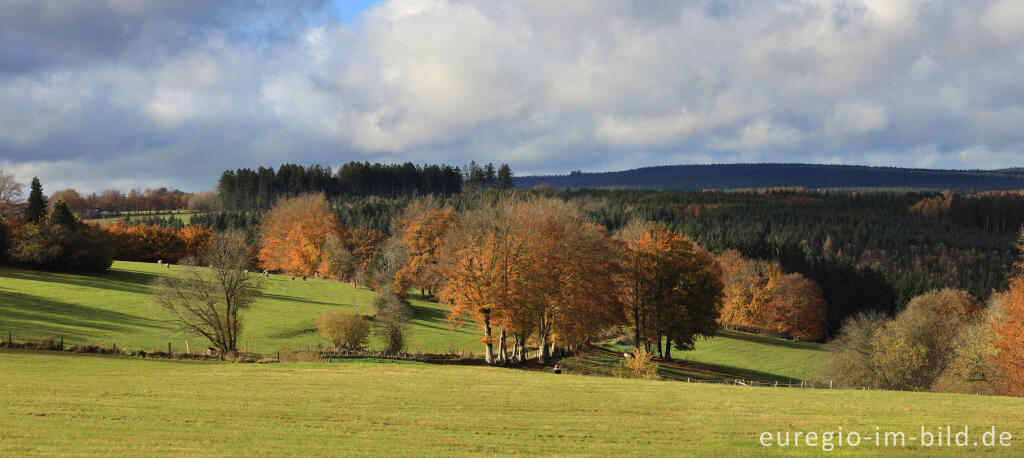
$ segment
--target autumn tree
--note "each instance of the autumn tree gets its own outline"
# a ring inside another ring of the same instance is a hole
[[[394,275],[395,288],[401,296],[410,288],[418,286],[424,296],[438,289],[441,280],[437,267],[439,254],[445,233],[455,219],[455,211],[450,208],[438,209],[420,200],[405,209],[400,219],[400,235],[408,250],[408,258],[401,268]]]
[[[586,220],[577,207],[558,199],[532,198],[515,205],[512,219],[515,223],[510,239],[518,254],[512,257],[513,298],[512,305],[531,317],[540,351],[539,362],[546,363],[554,345],[578,346],[586,344],[597,331],[622,323],[622,307],[616,281],[620,266],[618,258],[620,251],[605,229]]]
[[[68,188],[54,192],[49,199],[51,205],[56,205],[56,202],[63,201],[67,204],[68,208],[74,213],[81,216],[86,208],[86,200],[74,189]]]
[[[816,283],[800,274],[786,274],[777,262],[745,259],[735,250],[726,250],[717,258],[724,277],[724,298],[719,321],[722,325],[739,329],[775,332],[784,336],[810,340],[822,339],[826,332],[827,309],[823,293]]]
[[[1001,295],[1001,313],[991,318],[988,324],[994,336],[994,345],[998,352],[992,358],[1001,373],[1002,381],[1001,391],[1005,394],[1016,396],[1024,396],[1024,255],[1016,265],[1017,274],[1011,278],[1009,289]],[[1024,232],[1022,230],[1018,245],[1024,254]]]
[[[503,218],[501,213],[509,210],[504,206],[482,206],[460,215],[451,230],[446,233],[439,259],[442,285],[438,293],[439,298],[450,306],[449,319],[452,323],[461,325],[466,316],[470,316],[481,325],[483,333],[482,342],[485,348],[485,358],[488,364],[494,364],[494,343],[492,339],[492,319],[494,310],[509,302],[497,286],[502,273],[501,262],[505,257],[502,252],[498,234],[507,233],[508,218]]]
[[[263,217],[260,230],[261,247],[258,254],[260,265],[271,270],[277,270],[296,275],[311,275],[325,264],[324,249],[329,237],[341,237],[341,229],[335,214],[322,194],[308,194],[301,196],[279,200],[269,212]]]
[[[664,357],[670,359],[673,345],[682,349],[692,349],[696,339],[702,336],[712,336],[718,329],[717,321],[723,295],[721,271],[713,255],[693,242],[659,224],[653,224],[647,239],[648,249],[651,254],[651,274],[644,289],[645,300],[651,304],[653,324],[657,333],[655,338],[660,352],[663,337],[665,342]]]
[[[206,337],[220,352],[235,351],[242,328],[244,312],[248,310],[259,294],[262,277],[248,274],[253,261],[251,251],[240,234],[222,233],[214,237],[200,258],[186,260],[183,268],[175,269],[173,273],[156,279],[150,296],[152,303],[162,310],[173,328],[184,333]]]
[[[816,341],[824,338],[826,333],[825,323],[827,319],[826,306],[822,290],[811,280],[798,273],[780,275],[771,279],[772,284],[769,288],[772,292],[771,302],[769,307],[772,312],[770,328],[782,335],[812,341]]]

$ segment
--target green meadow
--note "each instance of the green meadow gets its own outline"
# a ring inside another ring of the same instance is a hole
[[[117,261],[106,273],[97,275],[80,275],[0,268],[0,333],[12,332],[16,338],[63,337],[67,345],[92,343],[111,346],[116,338],[118,347],[126,349],[165,349],[169,341],[175,351],[184,350],[186,336],[171,333],[159,312],[148,301],[149,286],[155,277],[168,272],[155,264]],[[373,291],[330,280],[292,280],[286,276],[272,275],[264,284],[261,297],[245,315],[241,341],[255,353],[271,353],[285,347],[295,349],[326,344],[315,329],[315,320],[323,311],[333,310],[372,313]],[[450,328],[444,307],[436,303],[413,300],[414,315],[409,351],[440,352],[451,348],[460,351],[479,351],[477,330],[471,326]],[[206,348],[206,342],[192,338],[189,347]],[[370,345],[383,346],[374,339]]]
[[[956,431],[968,426],[972,442],[982,443],[982,433],[992,427],[1012,435],[1009,447],[927,447],[908,439],[900,447],[879,447],[864,439],[858,447],[836,446],[831,454],[903,455],[916,454],[958,456],[973,450],[1019,456],[1024,432],[1024,399],[945,394],[849,390],[762,388],[553,374],[537,371],[370,360],[318,363],[251,364],[158,360],[67,353],[0,350],[0,455],[302,455],[375,455],[406,456],[529,454],[549,455],[684,456],[823,454],[820,433],[840,431],[871,437],[877,431],[903,432],[906,438],[918,436],[922,426],[933,432],[949,424]],[[761,447],[761,433],[819,433],[813,446]]]
[[[168,341],[175,351],[184,350],[187,336],[172,333],[148,301],[149,285],[157,275],[166,275],[167,271],[151,263],[117,261],[108,272],[98,275],[81,275],[0,268],[0,334],[11,332],[16,340],[63,337],[67,345],[88,344],[113,345],[115,338],[120,349],[166,349]],[[272,275],[264,284],[262,296],[245,315],[242,343],[256,353],[272,353],[284,348],[297,349],[327,344],[315,330],[315,320],[323,311],[333,310],[372,313],[373,291],[332,280],[292,280],[287,276]],[[673,356],[681,362],[682,368],[664,367],[666,378],[736,378],[783,381],[815,378],[827,357],[820,344],[797,342],[732,332],[723,332],[716,338],[699,340],[694,351],[676,351]],[[410,327],[411,335],[409,350],[436,353],[451,351],[480,353],[479,330],[469,321],[465,327],[454,327],[448,324],[446,306],[433,302],[413,300],[411,304],[415,314]],[[580,369],[595,374],[611,375],[621,360],[613,356],[594,356]],[[191,337],[190,348],[205,348],[207,343]],[[378,336],[373,335],[371,348],[383,348]]]

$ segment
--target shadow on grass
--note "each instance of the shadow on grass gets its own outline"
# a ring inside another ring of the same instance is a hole
[[[94,288],[103,289],[125,293],[148,294],[150,290],[150,284],[158,275],[132,271],[112,270],[102,274],[90,275],[67,274],[35,271],[26,271],[11,269],[1,269],[0,278],[5,278],[30,282],[42,282],[76,286],[86,288]]]
[[[696,380],[731,380],[738,379],[785,383],[794,382],[799,383],[800,380],[769,373],[727,366],[709,364],[683,360],[655,360],[658,364],[658,375],[661,379],[668,380],[685,381],[689,379]],[[592,375],[615,376],[617,368],[623,364],[625,360],[620,357],[602,354],[585,355],[579,358],[564,358],[559,362],[569,368],[570,372]]]
[[[800,341],[793,341],[775,337],[763,336],[733,331],[721,331],[715,336],[718,338],[724,338],[745,341],[759,344],[770,345],[781,347],[805,350],[824,351],[821,347],[822,344],[812,342]]]
[[[94,336],[90,331],[133,333],[139,328],[163,328],[162,322],[119,312],[44,298],[6,290],[0,290],[0,322],[3,326],[28,337],[38,337],[66,335],[87,340]]]

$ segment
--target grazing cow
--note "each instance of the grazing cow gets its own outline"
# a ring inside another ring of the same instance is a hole
[[[302,280],[304,283],[307,279],[307,276],[305,275],[302,276]]]
[[[164,266],[166,270],[170,270],[170,265],[171,267],[170,263],[165,263]]]
[[[623,357],[627,359],[631,359],[635,357],[634,356],[633,353],[628,352],[624,352],[622,355]]]
[[[295,276],[291,276],[291,281],[292,281],[294,282],[296,277]]]
[[[162,260],[158,260],[157,263],[158,266],[162,266],[163,262]]]
[[[268,270],[265,270],[261,273],[263,274],[263,278],[265,278],[265,279],[269,277],[269,273]]]

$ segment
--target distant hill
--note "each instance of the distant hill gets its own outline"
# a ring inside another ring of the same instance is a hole
[[[522,176],[515,179],[517,188],[526,189],[544,183],[559,189],[572,188],[633,188],[667,190],[692,190],[715,189],[719,190],[782,187],[801,187],[809,189],[830,188],[873,188],[941,190],[950,189],[989,191],[1024,189],[1024,169],[982,170],[950,170],[811,164],[766,164],[727,164],[656,166],[622,171],[593,173],[574,172],[568,175]]]

